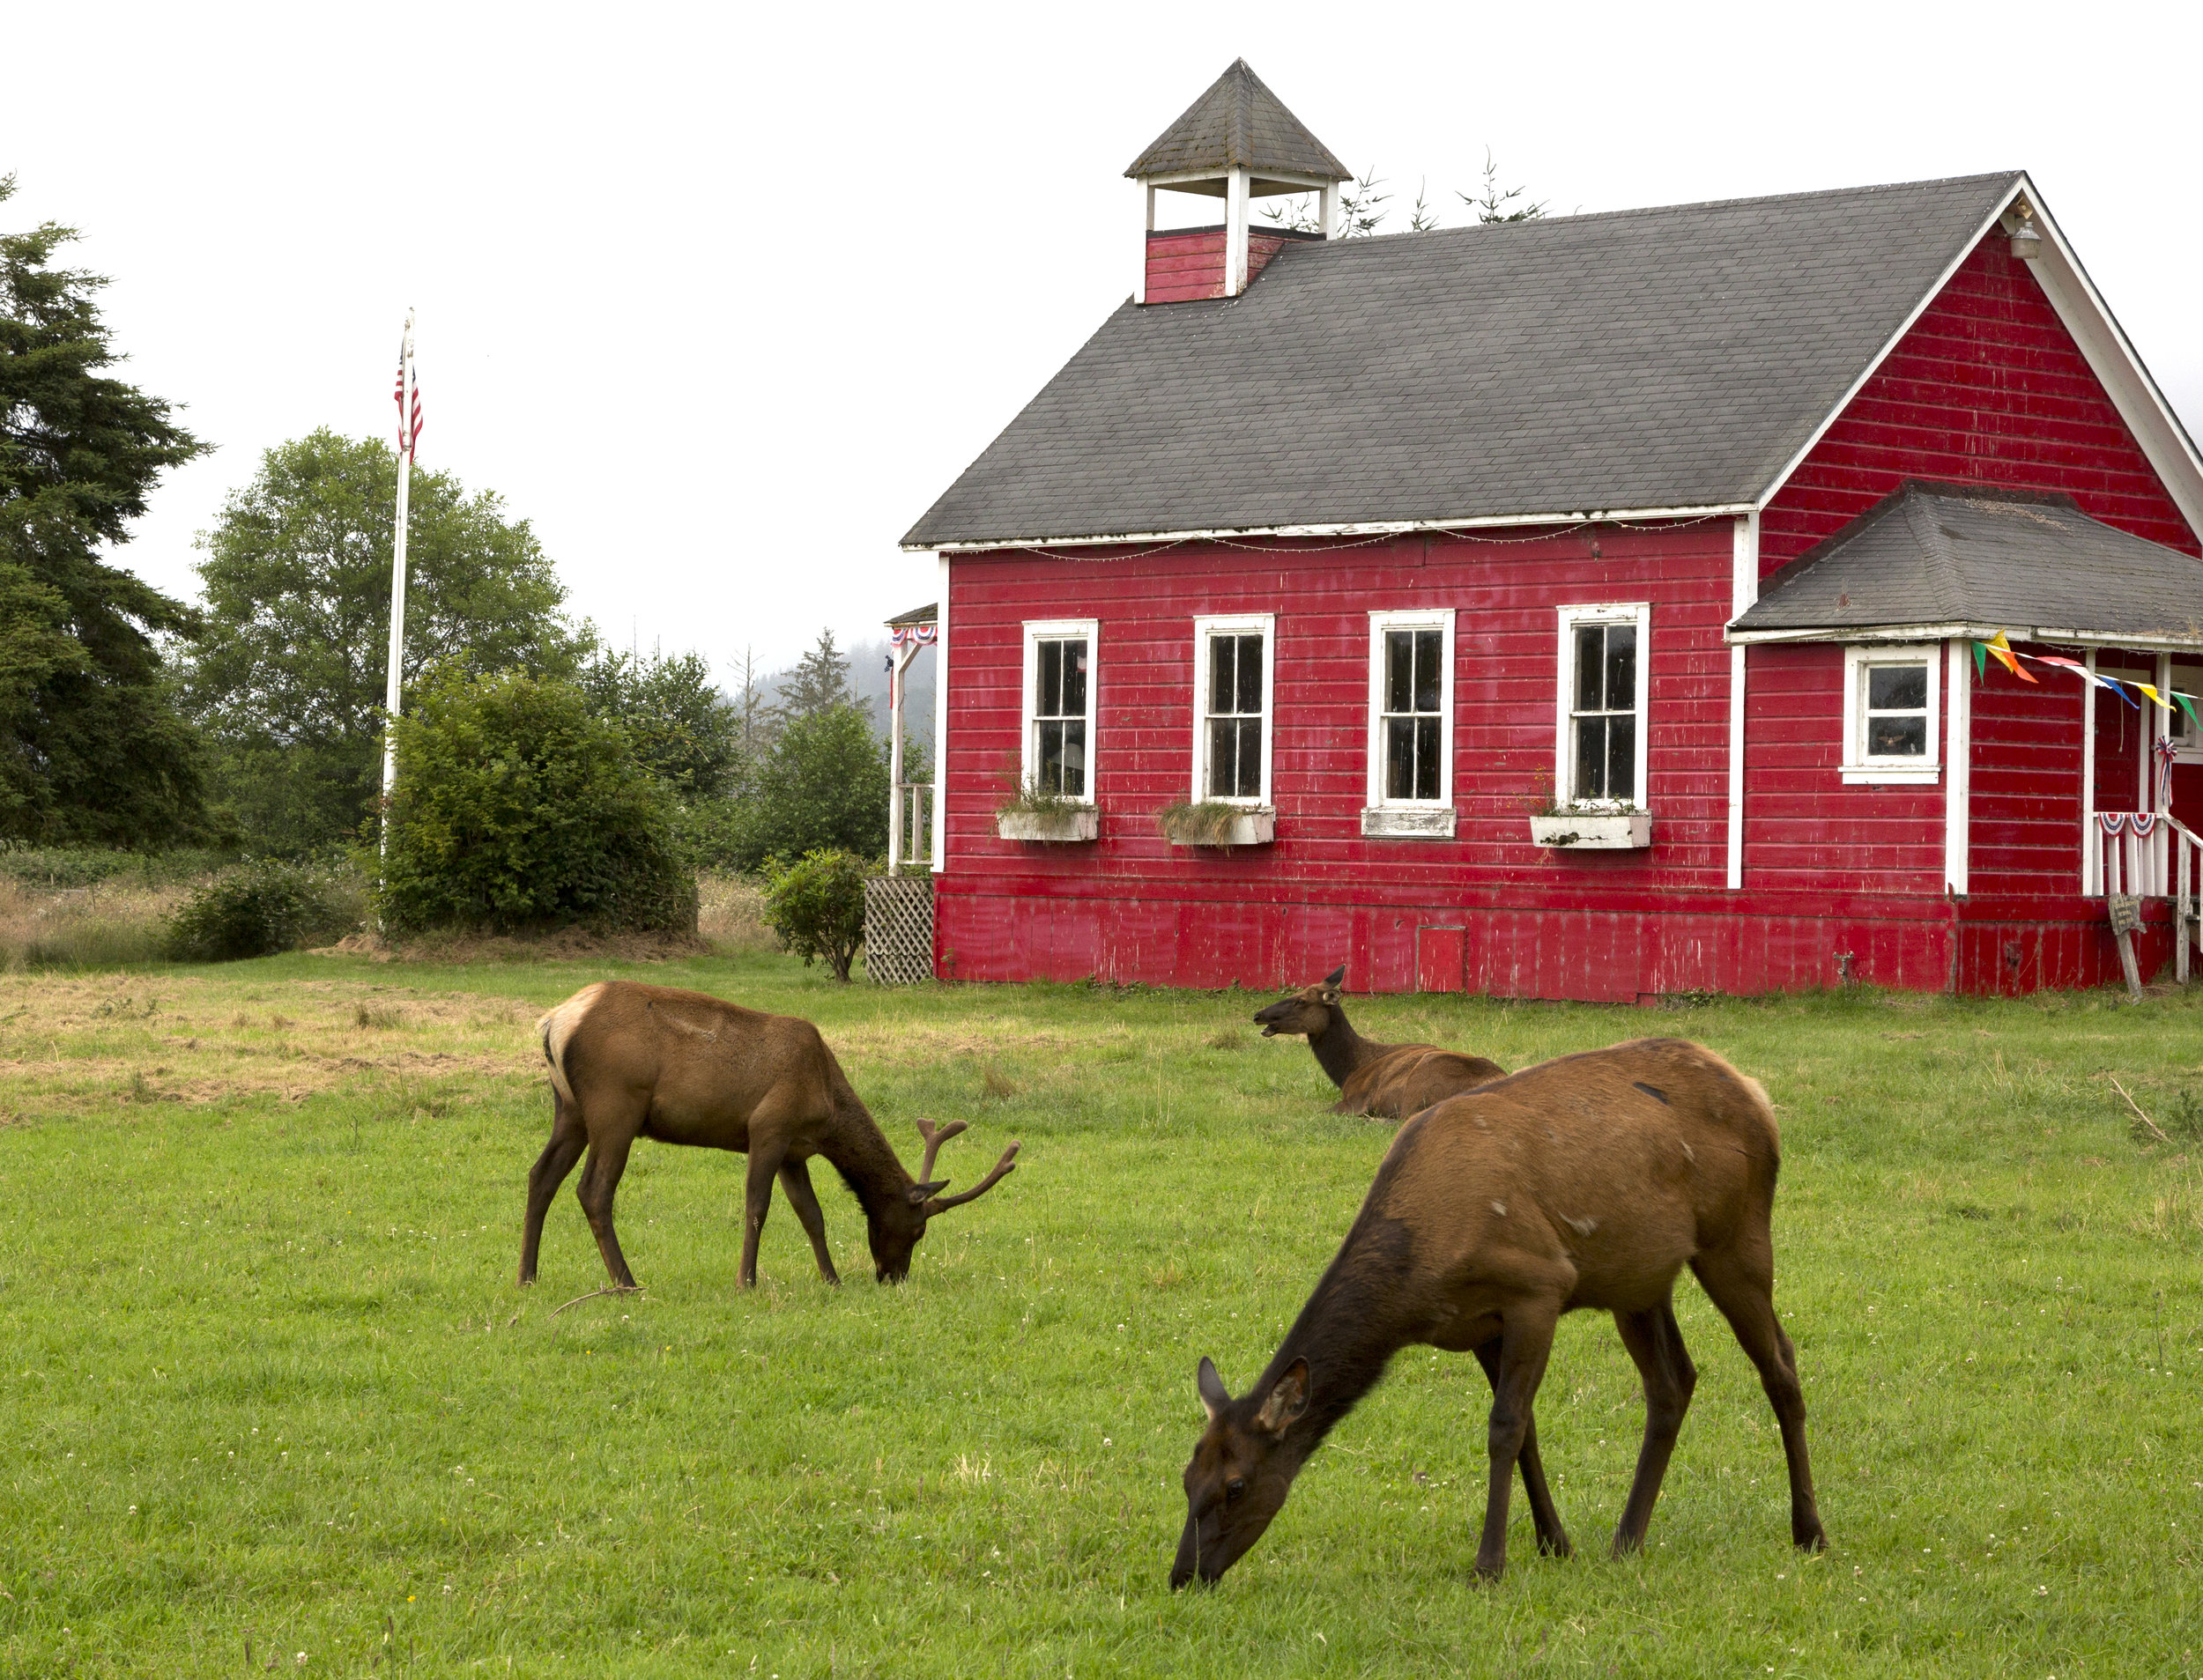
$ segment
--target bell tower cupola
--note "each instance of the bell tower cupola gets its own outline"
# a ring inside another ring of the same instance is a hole
[[[1124,171],[1145,188],[1146,246],[1139,302],[1150,304],[1235,296],[1245,291],[1272,255],[1289,239],[1329,237],[1334,226],[1338,188],[1352,174],[1272,93],[1242,58],[1235,63]],[[1318,193],[1317,228],[1313,232],[1250,226],[1250,205],[1259,196]],[[1223,200],[1222,226],[1157,230],[1156,195],[1166,190]]]

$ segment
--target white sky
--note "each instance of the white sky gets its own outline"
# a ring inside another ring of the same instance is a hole
[[[415,307],[427,423],[420,455],[531,519],[583,612],[612,635],[729,661],[750,643],[768,666],[789,662],[826,623],[849,640],[933,593],[932,560],[896,551],[902,532],[1131,290],[1141,208],[1122,167],[1239,54],[1344,160],[1441,196],[1476,184],[1485,151],[1561,212],[2026,167],[2177,408],[2203,421],[2203,204],[2192,187],[2203,7],[2147,4],[1385,6],[1294,5],[1131,12],[1120,6],[252,6],[201,4],[26,6],[11,11],[0,168],[19,177],[0,226],[60,219],[85,231],[73,261],[113,277],[105,306],[131,379],[175,402],[217,452],[166,481],[123,560],[167,589],[194,593],[191,542],[270,444],[317,426],[389,436],[394,352],[406,307]]]

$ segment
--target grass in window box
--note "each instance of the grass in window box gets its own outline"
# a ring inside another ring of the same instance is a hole
[[[1061,792],[1046,790],[1032,781],[1014,781],[995,809],[997,817],[1027,816],[1038,818],[1064,818],[1091,808],[1088,801]]]
[[[1158,829],[1166,840],[1180,844],[1228,847],[1237,821],[1250,814],[1250,808],[1225,801],[1177,802],[1162,807],[1157,813]]]

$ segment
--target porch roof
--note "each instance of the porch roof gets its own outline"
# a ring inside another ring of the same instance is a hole
[[[2042,492],[1913,482],[1769,576],[1757,602],[1729,625],[1732,642],[1870,639],[1908,633],[1989,635],[2002,628],[2015,639],[2151,646],[2203,646],[2203,560],[2118,529],[2081,512],[2066,496]]]

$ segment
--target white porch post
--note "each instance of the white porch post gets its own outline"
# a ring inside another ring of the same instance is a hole
[[[1947,643],[1945,706],[1947,720],[1946,765],[1945,867],[1947,891],[1961,897],[1968,892],[1970,774],[1970,649],[1966,638],[1952,638]]]
[[[1726,887],[1731,890],[1741,890],[1744,837],[1747,648],[1739,644],[1730,648],[1730,674],[1726,851]],[[1732,530],[1732,618],[1742,615],[1757,599],[1759,579],[1759,515],[1755,513],[1735,519]]]
[[[1338,182],[1325,182],[1320,189],[1318,212],[1319,230],[1327,241],[1338,237],[1337,220],[1337,210],[1339,196]]]
[[[2099,842],[2094,800],[2095,729],[2097,689],[2094,680],[2096,664],[2095,649],[2084,650],[2083,666],[2090,680],[2082,685],[2081,725],[2082,734],[2081,801],[2082,818],[2081,855],[2081,892],[2084,896],[2097,896],[2103,892],[2099,857]]]
[[[890,641],[890,803],[887,867],[889,876],[899,876],[902,861],[905,817],[903,720],[902,715],[904,648]]]

